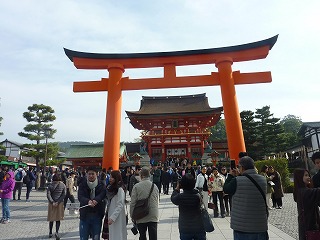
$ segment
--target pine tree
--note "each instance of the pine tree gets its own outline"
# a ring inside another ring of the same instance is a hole
[[[19,132],[18,135],[20,136],[36,142],[35,144],[25,144],[25,148],[26,147],[35,151],[30,151],[23,153],[25,156],[34,157],[36,161],[37,170],[39,170],[39,163],[40,159],[44,159],[45,155],[45,150],[46,146],[43,142],[41,145],[41,140],[52,139],[57,130],[52,128],[53,124],[52,123],[56,118],[54,115],[54,110],[49,106],[41,104],[34,104],[28,107],[28,111],[23,113],[23,117],[27,120],[28,124],[24,128],[24,132]],[[55,144],[48,144],[47,151],[47,158],[51,157],[57,154],[57,148],[53,146],[49,146]]]

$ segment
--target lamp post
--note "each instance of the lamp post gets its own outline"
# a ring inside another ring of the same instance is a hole
[[[44,135],[46,140],[45,143],[45,151],[44,162],[43,169],[41,177],[40,187],[39,190],[45,190],[46,188],[46,174],[45,176],[46,168],[47,152],[48,143],[48,139],[50,130],[49,128],[45,128],[43,129],[44,131]]]

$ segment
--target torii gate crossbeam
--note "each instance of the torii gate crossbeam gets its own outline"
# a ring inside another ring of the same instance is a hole
[[[122,98],[122,91],[127,90],[134,90],[187,87],[212,86],[220,85],[223,104],[230,157],[232,159],[238,160],[238,153],[245,150],[245,146],[235,88],[236,84],[267,83],[272,81],[271,72],[241,73],[239,71],[233,72],[232,67],[233,62],[247,61],[266,58],[270,50],[277,41],[278,35],[271,38],[256,42],[240,45],[227,47],[195,50],[168,52],[141,53],[121,54],[105,54],[80,52],[64,49],[65,53],[78,69],[107,69],[109,72],[109,78],[103,78],[99,81],[74,82],[73,92],[85,92],[108,91],[104,145],[103,163],[102,166],[106,168],[111,166],[115,169],[119,169],[119,152]],[[199,64],[215,64],[219,72],[212,72],[211,75],[176,77],[176,66],[193,65]],[[128,77],[123,78],[122,75],[125,69],[138,68],[148,68],[151,67],[163,67],[164,71],[164,78],[153,78],[131,79]]]

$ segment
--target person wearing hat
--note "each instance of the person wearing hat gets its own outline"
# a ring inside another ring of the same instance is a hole
[[[262,194],[265,196],[267,192],[267,183],[265,177],[260,175],[256,172],[253,159],[248,156],[244,156],[239,161],[239,167],[240,175],[236,177],[232,176],[232,169],[225,182],[223,189],[225,193],[232,195],[232,208],[230,225],[234,232],[234,239],[238,240],[255,239],[268,240],[268,214],[265,199]],[[250,177],[260,186],[262,193],[260,191],[256,185],[250,180]]]

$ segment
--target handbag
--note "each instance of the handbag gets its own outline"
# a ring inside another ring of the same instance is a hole
[[[154,186],[153,182],[152,185],[152,186],[149,194],[147,198],[139,200],[138,199],[134,207],[132,214],[132,219],[135,221],[141,219],[149,214],[149,199],[153,190]]]
[[[201,196],[199,195],[201,203],[200,209],[202,221],[203,221],[204,229],[207,232],[213,232],[215,230],[213,224],[213,223],[209,214],[205,207]]]
[[[210,202],[208,204],[208,208],[211,209],[215,209],[215,207],[216,207],[214,203]]]
[[[307,231],[306,232],[306,240],[319,240],[320,238],[320,231],[318,230],[309,230]]]

